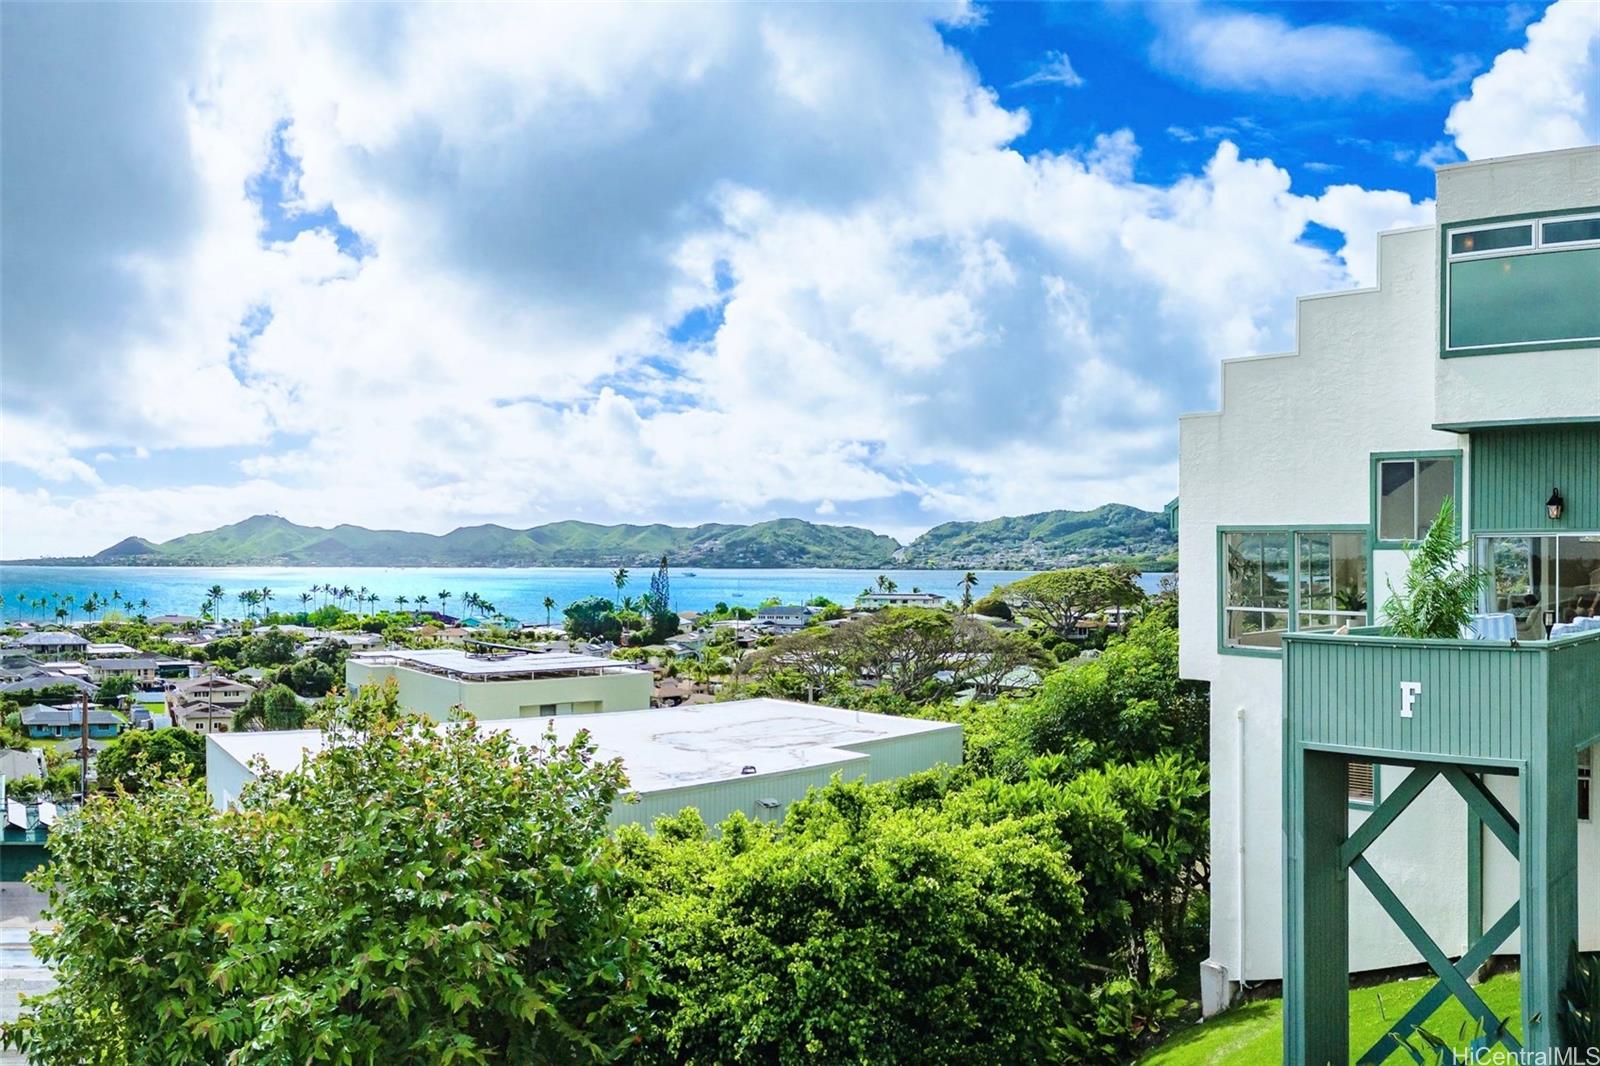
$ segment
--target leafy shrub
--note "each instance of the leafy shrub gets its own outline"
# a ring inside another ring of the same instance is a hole
[[[1410,554],[1403,592],[1396,592],[1391,581],[1388,585],[1390,596],[1383,609],[1386,622],[1394,635],[1419,639],[1456,639],[1474,615],[1480,593],[1488,577],[1487,572],[1475,566],[1461,563],[1460,554],[1468,546],[1458,541],[1454,531],[1454,506],[1447,497],[1424,537]]]
[[[380,1062],[607,1062],[628,1057],[643,1023],[643,999],[651,987],[637,936],[617,894],[619,876],[605,823],[623,779],[619,764],[596,762],[587,739],[521,749],[503,732],[479,732],[470,721],[438,730],[424,719],[346,716],[326,750],[293,775],[266,774],[246,790],[239,810],[216,812],[199,785],[156,782],[135,802],[99,795],[52,835],[52,877],[34,877],[50,894],[51,930],[34,935],[34,949],[60,982],[0,1034],[40,1066],[314,1061],[342,1066]]]

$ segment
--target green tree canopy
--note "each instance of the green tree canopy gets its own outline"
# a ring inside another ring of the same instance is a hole
[[[1063,637],[1069,636],[1078,622],[1085,618],[1110,609],[1135,605],[1145,597],[1136,582],[1138,571],[1128,565],[1116,565],[1092,566],[1045,572],[1007,585],[998,591],[1016,610]]]
[[[132,675],[120,674],[108,677],[98,685],[95,697],[97,702],[106,707],[116,707],[121,698],[134,692],[137,686]]]
[[[618,895],[618,872],[605,823],[624,780],[619,764],[596,762],[588,739],[523,748],[502,732],[382,716],[338,725],[328,748],[291,775],[268,774],[246,790],[238,809],[218,813],[198,785],[158,784],[131,803],[100,795],[53,835],[52,928],[34,941],[59,984],[4,1030],[5,1039],[44,1066],[96,1064],[355,1063],[583,1063],[616,1061],[629,1054],[645,1020],[641,1001],[650,988],[638,937]]]
[[[176,778],[183,781],[199,781],[205,772],[205,738],[200,734],[179,728],[165,728],[156,730],[130,730],[108,742],[96,760],[97,781],[102,789],[120,788],[129,793],[142,792],[147,781],[157,778]]]
[[[271,730],[303,729],[307,719],[307,709],[300,701],[293,690],[282,684],[275,684],[265,689],[256,691],[234,715],[233,728],[237,730],[256,728]]]
[[[616,613],[616,605],[609,599],[597,596],[590,596],[576,601],[564,608],[565,626],[568,635],[578,639],[605,639],[615,641],[621,638],[622,624]]]

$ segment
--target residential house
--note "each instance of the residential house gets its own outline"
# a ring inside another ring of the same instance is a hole
[[[121,642],[99,643],[90,642],[86,647],[85,652],[86,656],[92,659],[97,659],[121,657],[139,657],[141,654],[139,650]]]
[[[758,608],[755,621],[776,631],[790,631],[804,627],[816,613],[820,613],[820,608],[803,605],[775,605]]]
[[[80,634],[67,630],[44,630],[30,633],[16,640],[15,645],[45,658],[64,658],[84,655],[90,642]]]
[[[85,713],[81,707],[56,707],[36,704],[21,710],[22,726],[30,738],[39,739],[77,738],[82,736],[82,728]],[[99,708],[90,708],[87,712],[90,737],[108,738],[117,736],[125,726],[123,720],[111,711]]]
[[[0,777],[0,803],[5,809],[6,820],[0,831],[0,882],[21,883],[27,875],[49,861],[48,847],[49,833],[59,817],[76,809],[77,804],[45,801],[26,804],[6,798],[4,777]]]
[[[246,682],[222,676],[211,675],[177,683],[167,690],[168,711],[177,727],[205,734],[229,731],[234,715],[257,690]]]
[[[864,592],[857,597],[857,606],[872,609],[888,607],[913,607],[936,608],[943,606],[947,598],[940,594],[917,591],[905,592]]]
[[[1286,982],[1286,1062],[1349,1061],[1343,1007],[1348,974],[1465,957],[1464,974],[1493,954],[1522,955],[1524,1048],[1550,1049],[1569,944],[1600,950],[1600,832],[1589,783],[1600,724],[1600,406],[1600,147],[1457,164],[1437,171],[1436,223],[1379,234],[1377,285],[1299,300],[1295,352],[1225,361],[1218,410],[1181,419],[1180,468],[1181,674],[1210,683],[1211,827],[1210,956],[1202,968],[1202,1007],[1212,1014],[1252,984]],[[1469,558],[1491,574],[1466,640],[1418,641],[1386,636],[1382,605],[1405,580],[1407,553],[1448,502]]]
[[[110,658],[90,659],[85,664],[89,671],[91,681],[99,684],[113,677],[125,676],[131,678],[139,685],[152,684],[157,680],[157,659],[147,657],[129,658]]]
[[[653,685],[651,671],[615,660],[587,654],[540,651],[474,643],[469,648],[404,649],[352,654],[346,661],[346,682],[350,689],[391,680],[397,683],[401,706],[443,722],[458,707],[481,719],[532,717],[648,708]]]
[[[749,699],[716,704],[481,723],[483,729],[503,730],[519,744],[542,744],[546,728],[553,728],[560,743],[586,731],[600,760],[620,759],[629,779],[629,795],[617,797],[610,823],[650,825],[658,817],[693,806],[709,824],[718,824],[739,811],[754,821],[780,821],[790,805],[838,776],[845,780],[886,781],[931,768],[960,765],[962,729],[958,724],[878,714],[772,699]],[[292,771],[327,741],[324,733],[310,731],[248,731],[207,739],[206,785],[215,807],[228,807],[254,777],[258,757],[271,770]]]

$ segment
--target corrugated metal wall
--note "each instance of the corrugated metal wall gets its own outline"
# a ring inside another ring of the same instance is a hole
[[[1474,532],[1575,532],[1600,530],[1600,424],[1535,426],[1472,432],[1470,521]],[[1550,520],[1544,507],[1553,487],[1559,488],[1566,502],[1562,519]],[[1600,404],[1600,383],[1595,384],[1596,398]]]

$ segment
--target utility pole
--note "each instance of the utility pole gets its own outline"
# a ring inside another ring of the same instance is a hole
[[[87,770],[89,758],[89,701],[87,692],[80,692],[81,713],[80,734],[80,802],[87,799]]]

